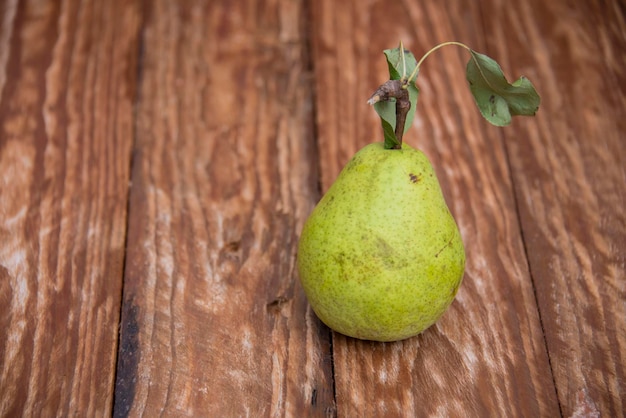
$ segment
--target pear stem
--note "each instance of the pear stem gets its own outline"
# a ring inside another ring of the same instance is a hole
[[[401,149],[406,119],[411,106],[408,91],[409,84],[416,81],[420,67],[424,60],[433,52],[445,46],[452,45],[459,46],[471,52],[472,50],[466,45],[462,43],[453,41],[449,41],[437,45],[425,53],[416,65],[416,67],[408,77],[406,75],[406,65],[403,45],[400,41],[400,46],[403,68],[403,73],[401,79],[397,80],[389,80],[381,85],[372,95],[367,103],[371,105],[381,101],[388,101],[392,99],[396,99],[396,125],[394,131],[397,140],[392,149]]]
[[[393,148],[394,149],[401,149],[405,123],[411,105],[408,92],[408,79],[404,78],[397,80],[389,80],[382,84],[372,95],[368,101],[368,104],[372,105],[381,101],[388,101],[393,98],[396,99],[396,125],[394,131],[397,141]]]

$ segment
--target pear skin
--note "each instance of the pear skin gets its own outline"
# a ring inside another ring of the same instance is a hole
[[[297,263],[300,279],[309,302],[316,315],[329,327],[345,335],[361,339],[379,341],[397,341],[419,334],[438,320],[452,302],[462,281],[465,263],[465,254],[460,232],[446,204],[433,168],[424,153],[405,144],[398,150],[385,150],[382,143],[373,143],[362,148],[345,167],[311,214],[304,226],[299,243]]]

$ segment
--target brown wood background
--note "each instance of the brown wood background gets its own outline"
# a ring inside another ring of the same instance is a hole
[[[0,0],[0,379],[0,416],[261,416],[622,417],[626,406],[626,8],[621,0],[569,1],[338,1],[275,0],[271,1]],[[475,108],[463,75],[467,52],[450,46],[427,58],[418,80],[421,91],[415,122],[405,139],[429,155],[467,246],[466,276],[454,304],[437,324],[416,338],[385,344],[354,340],[328,330],[311,312],[296,276],[295,255],[300,230],[311,209],[355,151],[382,136],[376,114],[364,102],[387,75],[382,49],[395,47],[400,40],[418,57],[437,43],[456,39],[498,60],[510,80],[525,74],[543,96],[537,117],[517,119],[507,128],[491,127]]]

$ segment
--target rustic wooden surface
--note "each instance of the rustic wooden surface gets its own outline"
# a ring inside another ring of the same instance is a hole
[[[137,35],[141,18],[138,4],[124,0],[82,2],[2,1],[0,5],[0,261],[0,417],[100,416],[108,414],[112,407],[124,263],[130,157],[133,144],[133,106],[136,99]]]
[[[0,322],[0,416],[425,416],[624,417],[626,384],[626,8],[620,0],[583,2],[551,1],[414,2],[303,0],[252,1],[6,0],[0,3]],[[298,236],[306,216],[354,152],[380,136],[377,115],[364,102],[387,75],[382,49],[395,47],[400,39],[418,56],[439,42],[457,39],[497,59],[510,79],[526,74],[543,97],[537,117],[518,119],[504,129],[489,126],[476,110],[462,74],[468,54],[456,47],[444,48],[426,60],[418,81],[421,91],[416,119],[405,140],[430,156],[467,247],[467,271],[457,299],[440,321],[415,339],[385,344],[354,340],[328,330],[313,314],[298,282],[295,261]]]

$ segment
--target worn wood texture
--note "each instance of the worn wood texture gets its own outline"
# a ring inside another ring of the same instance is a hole
[[[626,9],[620,0],[506,2],[502,0],[462,1],[200,0],[185,1],[7,0],[0,2],[0,339],[0,416],[425,416],[624,417],[626,393],[626,118]],[[351,156],[366,143],[382,139],[378,117],[364,101],[388,75],[382,49],[395,47],[400,39],[417,57],[439,42],[458,40],[499,60],[509,79],[528,75],[544,98],[536,118],[522,118],[503,130],[488,125],[475,108],[463,77],[467,52],[446,46],[426,60],[419,77],[420,96],[415,123],[404,139],[429,155],[467,246],[467,271],[456,301],[437,324],[413,340],[384,344],[354,340],[329,331],[311,312],[297,279],[295,257],[298,236],[305,218]]]
[[[0,5],[0,330],[0,416],[103,416],[111,414],[122,285],[128,187],[133,118],[139,11],[135,1],[82,2],[76,1],[53,2],[8,0]]]
[[[624,115],[626,107],[626,19],[624,4],[616,1],[562,2],[515,2],[493,1],[486,29],[490,35],[487,51],[502,58],[502,66],[519,69],[536,81],[544,97],[542,109],[534,124],[524,124],[514,131],[503,131],[503,139],[507,147],[523,233],[556,385],[563,415],[568,417],[586,411],[591,417],[595,412],[604,417],[623,416],[626,405],[626,122]],[[507,43],[497,41],[506,37]]]
[[[506,154],[499,130],[483,121],[470,96],[464,76],[467,52],[450,46],[439,51],[425,62],[418,80],[421,91],[414,127],[404,136],[407,142],[422,149],[430,158],[438,174],[447,201],[460,227],[467,251],[466,275],[456,300],[442,319],[434,326],[416,338],[397,343],[379,344],[354,340],[335,334],[333,340],[337,408],[339,416],[359,416],[362,410],[369,416],[559,416],[559,409],[519,225]],[[396,46],[399,39],[419,57],[434,45],[449,40],[460,40],[479,50],[484,49],[482,3],[425,1],[421,2],[370,2],[367,7],[329,1],[315,2],[313,18],[319,142],[324,189],[355,150],[374,140],[382,140],[377,115],[364,101],[388,75],[382,49]],[[516,122],[512,129],[537,122],[527,119]],[[331,93],[338,85],[343,89],[340,97]],[[386,30],[392,21],[396,27]]]
[[[287,0],[262,4],[256,1],[197,1],[181,3],[165,0],[152,3],[146,17],[131,200],[121,345],[115,413],[119,416],[299,416],[333,414],[333,392],[328,333],[312,312],[296,279],[295,257],[298,234],[318,195],[316,154],[313,145],[312,95],[305,46],[302,2]]]

